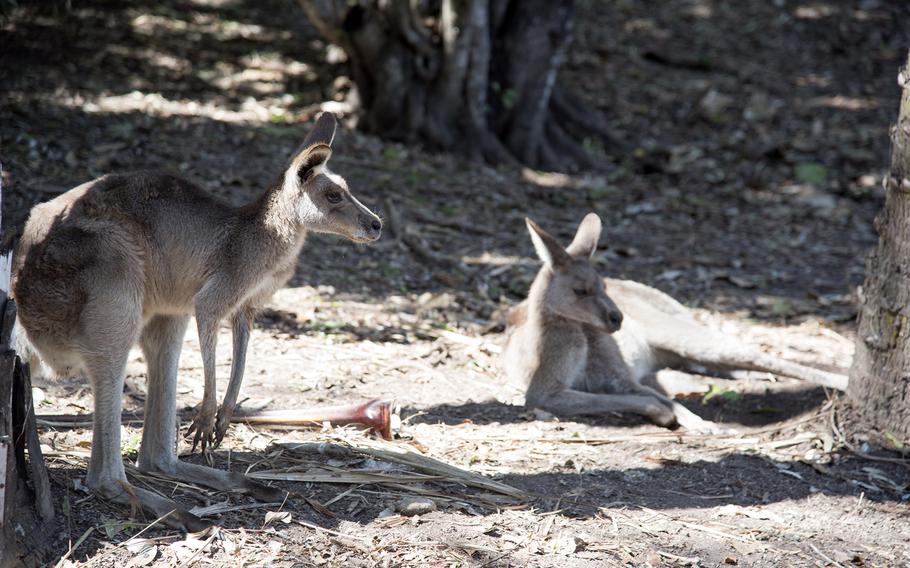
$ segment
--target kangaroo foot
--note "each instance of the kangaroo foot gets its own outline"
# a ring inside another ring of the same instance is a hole
[[[109,501],[130,506],[132,517],[143,517],[147,522],[162,518],[161,522],[170,527],[186,532],[198,532],[212,526],[209,522],[198,517],[181,508],[177,503],[153,492],[138,488],[130,484],[124,479],[102,481],[97,483],[89,483],[89,487],[93,489],[98,495]]]
[[[643,414],[652,420],[657,425],[670,429],[676,429],[680,424],[676,415],[672,409],[661,403],[663,402],[656,398],[652,406],[650,403],[643,413]]]
[[[676,402],[673,402],[673,411],[677,422],[687,430],[694,433],[716,435],[730,435],[738,433],[736,429],[720,425],[710,421],[703,419],[687,409],[686,407]]]
[[[194,483],[220,491],[231,491],[247,494],[259,501],[271,503],[284,501],[288,495],[286,491],[251,480],[241,473],[235,472],[228,472],[204,466],[177,461],[162,467],[147,467],[142,469],[155,471],[185,481]]]

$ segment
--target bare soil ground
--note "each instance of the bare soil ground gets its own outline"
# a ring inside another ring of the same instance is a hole
[[[247,405],[292,408],[383,398],[397,400],[403,422],[398,444],[520,490],[511,496],[441,478],[418,478],[415,469],[355,452],[292,450],[286,442],[367,443],[349,429],[295,432],[236,425],[214,459],[220,468],[306,473],[311,481],[275,482],[293,492],[288,503],[266,505],[173,482],[134,476],[190,506],[248,507],[212,514],[219,529],[193,538],[146,527],[81,489],[90,431],[43,427],[60,525],[50,555],[80,566],[200,565],[273,566],[893,566],[910,564],[910,475],[889,437],[860,423],[842,397],[787,380],[717,381],[711,396],[693,395],[683,401],[698,414],[739,429],[737,436],[715,437],[668,432],[630,415],[564,421],[524,409],[519,393],[502,382],[496,356],[503,310],[523,297],[537,267],[522,219],[528,214],[567,241],[585,212],[595,210],[605,221],[604,248],[595,254],[604,273],[656,285],[692,307],[706,323],[748,338],[783,356],[828,368],[849,368],[855,316],[855,287],[862,282],[864,252],[876,242],[871,220],[881,204],[880,182],[888,160],[888,127],[897,110],[896,73],[910,39],[910,5],[896,1],[598,1],[579,2],[577,38],[562,77],[605,113],[628,148],[624,155],[603,155],[603,171],[568,176],[496,169],[344,131],[337,138],[334,166],[366,204],[383,213],[390,230],[375,246],[363,247],[320,235],[309,239],[296,276],[257,320],[243,392]],[[344,69],[291,1],[192,0],[159,2],[76,2],[65,15],[19,15],[0,30],[0,154],[4,167],[3,225],[21,223],[32,205],[104,172],[156,167],[177,171],[237,204],[251,199],[271,181],[302,137],[318,102],[335,98]],[[91,411],[89,387],[76,379],[44,383],[39,413]],[[187,336],[181,366],[180,402],[188,409],[201,399],[202,373],[197,340]],[[128,411],[142,409],[144,365],[137,352],[129,366]],[[433,499],[437,510],[412,517],[398,515],[402,499],[417,495]],[[125,453],[134,452],[139,426],[125,425]],[[223,346],[218,360],[222,388],[230,359]]]

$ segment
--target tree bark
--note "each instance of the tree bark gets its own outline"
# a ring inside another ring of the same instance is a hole
[[[890,175],[885,179],[886,203],[874,222],[880,238],[877,247],[868,256],[854,360],[851,368],[848,395],[857,403],[864,415],[884,431],[899,439],[910,440],[910,56],[907,65],[899,74],[898,83],[903,88],[898,120],[891,130],[892,149]]]
[[[313,0],[299,0],[315,28],[328,40],[340,45],[348,55],[351,74],[356,87],[360,129],[388,138],[408,142],[422,142],[435,149],[459,152],[494,163],[505,162],[565,171],[596,164],[585,148],[589,140],[606,147],[617,146],[603,120],[570,94],[557,78],[571,41],[574,6],[572,1],[526,0],[362,0],[349,5],[348,1],[330,0],[328,7]]]
[[[6,297],[10,287],[10,263],[11,251],[2,251],[0,255],[0,568],[27,566],[37,566],[43,562],[46,539],[54,530],[52,521],[54,514],[48,477],[40,448],[31,393],[31,387],[27,365],[23,365],[11,346],[11,335],[16,316],[15,303]],[[2,190],[2,167],[0,167],[0,190]]]

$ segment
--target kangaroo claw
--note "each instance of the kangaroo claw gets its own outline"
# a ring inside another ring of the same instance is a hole
[[[218,410],[214,431],[214,436],[213,447],[219,447],[230,426],[230,423],[233,413],[234,408],[223,405]]]
[[[193,440],[192,449],[193,453],[199,445],[201,452],[205,454],[215,447],[215,421],[216,419],[214,407],[210,409],[208,404],[204,402],[187,431],[187,438],[191,435]]]

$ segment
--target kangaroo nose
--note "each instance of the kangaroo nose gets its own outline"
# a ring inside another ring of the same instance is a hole
[[[611,325],[616,330],[620,329],[623,320],[623,316],[621,312],[617,311],[611,311],[609,315],[609,321]]]
[[[382,224],[380,220],[378,219],[373,219],[371,225],[372,229],[378,231],[382,228]]]

